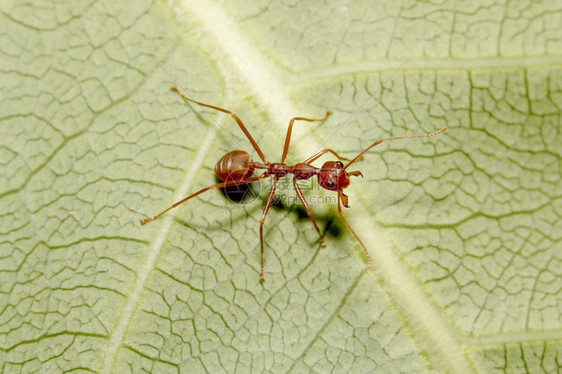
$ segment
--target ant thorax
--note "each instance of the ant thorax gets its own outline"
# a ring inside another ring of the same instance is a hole
[[[267,172],[268,175],[272,175],[278,178],[279,178],[283,177],[291,172],[290,168],[285,164],[283,163],[271,163],[268,165]]]

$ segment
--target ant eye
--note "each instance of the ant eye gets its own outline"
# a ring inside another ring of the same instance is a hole
[[[329,188],[333,188],[335,185],[333,182],[329,181],[327,183],[326,181],[326,186]]]
[[[342,162],[338,161],[337,160],[337,164],[341,167],[343,167],[344,166]]]

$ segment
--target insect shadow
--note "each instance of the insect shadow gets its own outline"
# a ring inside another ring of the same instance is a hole
[[[257,199],[263,202],[267,201],[267,196],[260,196],[262,189],[260,181],[249,184],[241,184],[218,189],[224,197],[233,203],[242,205],[254,203]],[[324,235],[336,239],[342,237],[344,229],[337,219],[336,213],[331,211],[323,213],[315,213],[316,220],[320,228]],[[270,205],[274,210],[294,215],[297,221],[302,221],[304,222],[309,220],[309,216],[305,208],[300,204],[296,203],[288,204],[281,199],[274,197]],[[223,181],[215,176],[216,184]]]
[[[329,210],[328,212],[322,213],[315,212],[314,215],[319,226],[324,235],[326,235],[336,239],[342,236],[344,231],[343,226],[339,224],[336,213]],[[288,204],[279,199],[274,198],[271,205],[277,211],[285,212],[288,214],[292,214],[296,216],[296,220],[305,222],[309,220],[309,217],[307,212],[302,205],[296,203]],[[265,198],[263,198],[264,202]]]
[[[243,204],[247,204],[251,203],[256,200],[259,196],[261,192],[261,183],[258,181],[253,183],[247,184],[241,184],[224,187],[219,189],[224,197],[231,201],[235,203]],[[215,179],[217,184],[223,181],[215,175]]]

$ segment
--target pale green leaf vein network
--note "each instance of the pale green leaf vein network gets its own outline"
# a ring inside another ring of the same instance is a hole
[[[212,61],[219,66],[218,70],[235,71],[242,77],[244,89],[255,103],[268,113],[280,142],[286,131],[286,119],[303,113],[297,113],[290,94],[285,88],[288,82],[293,85],[312,83],[322,79],[331,80],[335,77],[365,73],[375,75],[381,71],[390,71],[401,63],[384,61],[380,64],[358,63],[335,65],[289,76],[285,71],[278,68],[257,49],[232,15],[212,1],[189,1],[171,0],[167,2],[176,13],[180,25],[201,35],[204,43],[208,43]],[[472,337],[462,336],[430,297],[427,289],[421,287],[419,277],[399,254],[396,242],[385,227],[381,226],[373,218],[373,210],[354,203],[352,208],[347,215],[352,225],[367,244],[376,270],[372,273],[382,278],[385,287],[411,317],[408,323],[416,337],[416,343],[422,346],[433,369],[446,372],[471,372],[471,364],[466,354],[466,347],[518,342],[555,341],[560,337],[560,331],[526,332],[486,337]],[[154,234],[145,258],[136,274],[132,290],[128,295],[114,330],[109,338],[101,371],[108,374],[114,370],[122,352],[132,324],[138,322],[135,314],[148,287],[149,279],[158,265],[157,260],[166,245],[174,219],[180,210],[169,212],[160,222],[143,228]],[[532,66],[562,63],[560,56],[538,56],[533,57],[458,59],[454,58],[413,60],[408,63],[408,69],[431,71],[458,69],[464,71],[475,69],[524,68]],[[193,191],[193,175],[200,171],[218,133],[216,129],[207,132],[183,178],[171,200],[176,201]],[[345,299],[324,324],[305,348],[303,355],[313,350],[316,343],[321,340],[323,329],[337,318]],[[306,157],[311,155],[303,148],[319,149],[324,147],[311,137],[305,146],[295,141],[290,151]],[[233,100],[233,85],[227,81],[226,105]],[[276,157],[280,152],[273,150],[265,153],[269,161],[277,161]],[[131,348],[137,355],[150,359],[150,355],[143,351]],[[414,224],[410,226],[397,224],[394,228],[414,229],[419,227]],[[364,191],[369,187],[356,183],[356,190]],[[365,204],[367,199],[356,196],[354,202],[362,199]],[[459,138],[458,134],[448,133],[444,135]],[[389,148],[382,146],[379,151],[384,152]],[[356,282],[349,292],[358,287]],[[228,81],[229,77],[227,73],[223,78]],[[396,37],[396,22],[393,32]],[[232,119],[221,117],[228,122]],[[547,207],[547,202],[539,207]]]
[[[214,60],[236,67],[253,91],[252,96],[269,112],[281,137],[285,130],[284,118],[295,113],[289,94],[283,88],[282,73],[269,65],[267,61],[238,28],[236,23],[211,1],[170,1],[177,14],[180,22],[185,22],[187,27],[197,27],[206,38],[205,42],[220,46],[217,56],[212,56]],[[433,364],[439,367],[439,362],[444,363],[448,370],[458,372],[469,372],[470,369],[455,333],[442,317],[441,313],[430,302],[410,271],[392,250],[393,245],[381,227],[372,227],[368,235],[359,223],[370,216],[369,212],[357,206],[354,210],[352,221],[360,235],[370,238],[379,237],[377,243],[367,240],[369,248],[377,248],[376,252],[371,251],[393,295],[403,307],[413,315],[412,321],[419,333],[426,337],[427,344],[439,359]],[[139,273],[134,286],[109,342],[102,373],[110,373],[113,368],[124,338],[149,276],[154,269],[156,260],[172,226],[174,214],[170,214],[160,225],[158,233],[150,245],[149,253]],[[189,192],[191,185],[191,174],[199,168],[217,132],[212,130],[197,153],[197,157],[174,196],[174,200],[178,200]],[[320,149],[322,145],[311,142],[310,148]]]
[[[166,241],[178,210],[171,212],[162,218],[157,231],[149,246],[145,261],[139,270],[132,291],[129,295],[116,325],[109,339],[105,356],[102,368],[102,373],[111,373],[130,322],[134,320],[133,315],[136,309],[144,291],[149,277],[154,270],[157,258]],[[207,155],[218,133],[217,127],[213,126],[209,131],[197,152],[191,166],[185,175],[183,180],[174,195],[172,201],[178,201],[190,193],[193,183],[193,175],[200,170]],[[222,115],[217,117],[218,121]]]
[[[321,328],[319,328],[314,337],[314,338],[309,341],[307,346],[303,350],[303,356],[310,352],[312,348],[317,340],[321,339],[322,334],[328,325],[332,323],[344,306],[350,294],[352,294],[359,284],[361,279],[365,276],[361,273],[357,275],[357,276],[352,285],[347,289],[344,297],[342,297],[341,301],[338,306],[333,312],[331,317],[327,319]],[[293,364],[289,369],[288,372],[291,372],[295,370],[295,367],[299,361],[295,360]]]

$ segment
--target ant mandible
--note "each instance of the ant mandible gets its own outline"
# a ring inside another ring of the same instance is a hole
[[[285,140],[281,161],[277,163],[271,163],[266,160],[263,153],[249,132],[236,114],[226,109],[196,101],[183,95],[175,86],[170,89],[175,92],[184,100],[228,114],[235,120],[259,156],[262,162],[254,162],[247,152],[239,150],[232,151],[223,156],[215,166],[215,173],[222,182],[204,188],[177,202],[155,216],[140,220],[141,226],[158,218],[173,208],[209,190],[249,184],[259,180],[272,176],[273,182],[262,215],[259,228],[261,257],[260,281],[264,282],[264,249],[263,228],[265,220],[273,200],[278,180],[288,174],[293,174],[293,183],[295,190],[320,238],[321,245],[325,247],[325,241],[297,181],[309,179],[317,175],[319,185],[324,188],[338,193],[338,212],[342,220],[361,246],[366,256],[367,268],[370,268],[370,257],[367,248],[343,216],[341,206],[348,207],[348,196],[342,192],[350,183],[350,176],[362,176],[361,171],[345,171],[349,166],[359,160],[368,150],[385,141],[402,139],[423,138],[436,136],[445,132],[447,128],[431,134],[394,137],[379,139],[366,148],[351,160],[341,156],[331,149],[323,149],[303,162],[288,166],[284,162],[287,155],[294,121],[323,122],[333,113],[328,110],[323,118],[316,119],[301,117],[295,117],[290,120]],[[319,169],[310,164],[327,153],[332,153],[339,161],[327,161]],[[262,169],[266,171],[257,177],[253,177],[255,169]],[[343,161],[350,161],[344,166]]]

